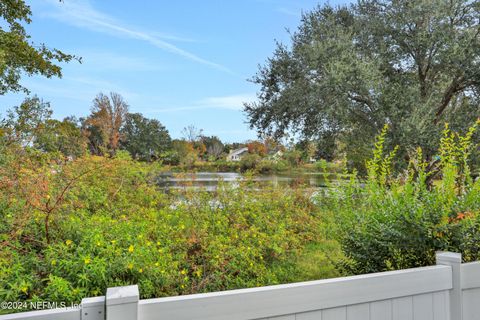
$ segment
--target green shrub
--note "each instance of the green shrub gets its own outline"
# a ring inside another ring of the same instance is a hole
[[[261,161],[261,157],[257,154],[248,154],[244,156],[243,156],[240,162],[240,170],[243,172],[250,170],[255,170],[257,166],[260,162]]]
[[[383,148],[386,127],[377,140],[373,158],[367,162],[367,179],[363,182],[355,177],[347,184],[319,201],[337,214],[339,219],[340,241],[345,255],[347,259],[342,266],[350,273],[363,273],[430,265],[435,263],[435,252],[439,250],[451,250],[461,252],[465,261],[480,259],[480,243],[478,242],[480,227],[480,181],[471,180],[468,158],[471,151],[475,146],[472,139],[478,123],[464,136],[452,132],[446,127],[440,146],[438,160],[433,163],[434,170],[429,170],[432,166],[423,159],[422,150],[418,148],[412,156],[407,171],[397,175],[392,173],[392,164],[396,150],[386,154]]]

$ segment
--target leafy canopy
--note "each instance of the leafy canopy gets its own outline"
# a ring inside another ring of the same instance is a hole
[[[107,154],[114,155],[119,146],[122,137],[121,133],[121,129],[125,123],[129,108],[128,104],[120,94],[111,91],[110,96],[100,93],[94,98],[90,116],[83,121],[83,129],[89,141],[89,147],[92,153],[99,155]]]
[[[26,33],[25,24],[30,24],[32,13],[30,7],[26,4],[24,0],[1,0],[0,6],[0,96],[10,91],[16,92],[21,91],[28,92],[28,90],[20,84],[20,79],[22,74],[30,75],[41,75],[48,78],[53,77],[62,77],[61,68],[56,62],[68,62],[74,59],[81,60],[73,55],[67,54],[57,49],[50,49],[44,44],[35,44],[30,40],[30,36]]]
[[[121,141],[121,147],[129,152],[134,159],[138,159],[150,161],[158,158],[159,154],[169,149],[171,145],[171,139],[167,129],[156,119],[148,119],[138,113],[127,113],[124,125],[121,130],[123,137]]]
[[[299,29],[292,34],[290,45],[279,43],[273,55],[251,80],[260,86],[257,102],[246,104],[245,109],[251,127],[262,133],[268,133],[280,136],[293,131],[307,138],[314,137],[321,138],[328,137],[347,152],[349,158],[366,158],[375,136],[385,124],[390,124],[389,143],[402,145],[405,150],[412,146],[421,146],[427,156],[431,156],[437,147],[443,123],[448,122],[456,129],[464,129],[478,114],[480,43],[480,5],[479,1],[455,0],[450,1],[434,0],[400,1],[360,0],[355,5],[334,8],[326,5],[304,14]]]

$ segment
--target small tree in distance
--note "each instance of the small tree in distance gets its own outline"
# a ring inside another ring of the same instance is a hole
[[[121,148],[127,150],[132,156],[135,159],[147,161],[151,161],[157,159],[160,154],[171,148],[171,139],[169,134],[165,127],[157,119],[148,119],[139,113],[127,113],[125,123],[121,130],[122,139],[120,144]]]
[[[89,139],[92,153],[101,155],[107,153],[113,156],[119,147],[121,136],[121,129],[125,122],[129,107],[126,102],[120,94],[112,92],[109,97],[101,92],[93,101],[93,105],[91,110],[91,114],[85,121],[84,127],[86,127],[84,131]]]

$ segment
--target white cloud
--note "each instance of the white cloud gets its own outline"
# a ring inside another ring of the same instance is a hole
[[[246,94],[242,94],[223,96],[207,97],[192,103],[190,106],[186,106],[170,107],[150,109],[145,111],[147,113],[154,113],[173,112],[195,110],[219,109],[230,110],[242,110],[244,102],[251,102],[257,99],[255,94],[248,93]]]
[[[147,32],[142,31],[135,28],[127,26],[113,18],[94,9],[88,0],[71,0],[59,3],[59,0],[45,0],[55,8],[55,11],[46,15],[68,24],[98,32],[120,37],[135,39],[146,42],[160,49],[174,54],[195,62],[206,65],[225,72],[232,73],[228,68],[216,63],[202,58],[192,53],[182,49],[164,40],[168,38],[179,40],[180,38]]]
[[[250,102],[257,99],[255,94],[237,94],[239,95],[234,95],[214,97],[210,97],[200,100],[198,103],[207,107],[226,109],[237,110],[242,110],[244,102]]]

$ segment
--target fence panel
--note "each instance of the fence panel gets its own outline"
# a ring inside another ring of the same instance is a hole
[[[465,320],[480,320],[480,262],[474,262],[462,264],[462,272],[461,270],[462,278],[462,301],[463,315]]]
[[[431,314],[424,319],[444,320],[443,317],[433,318],[433,310],[442,306],[435,304],[433,300],[448,304],[447,293],[452,287],[451,266],[434,266],[428,267],[325,280],[257,288],[236,290],[212,293],[144,300],[139,301],[138,310],[138,320],[219,320],[223,319],[240,320],[273,318],[282,316],[298,314],[298,318],[313,319],[320,313],[314,314],[308,312],[322,310],[321,319],[349,320],[353,319],[353,315],[367,319],[392,319],[394,312],[392,299],[413,296],[412,306],[413,314],[424,315],[427,308]]]
[[[0,320],[81,320],[80,309],[53,309],[49,310],[35,311],[28,312],[24,312],[0,316]]]
[[[19,313],[0,316],[0,320],[221,320],[225,319],[238,320],[384,320],[480,320],[480,262],[461,264],[461,255],[452,253],[438,253],[436,266],[323,280],[255,288],[154,299],[140,300],[137,286],[109,288],[105,297],[85,298],[80,309],[61,309]]]

